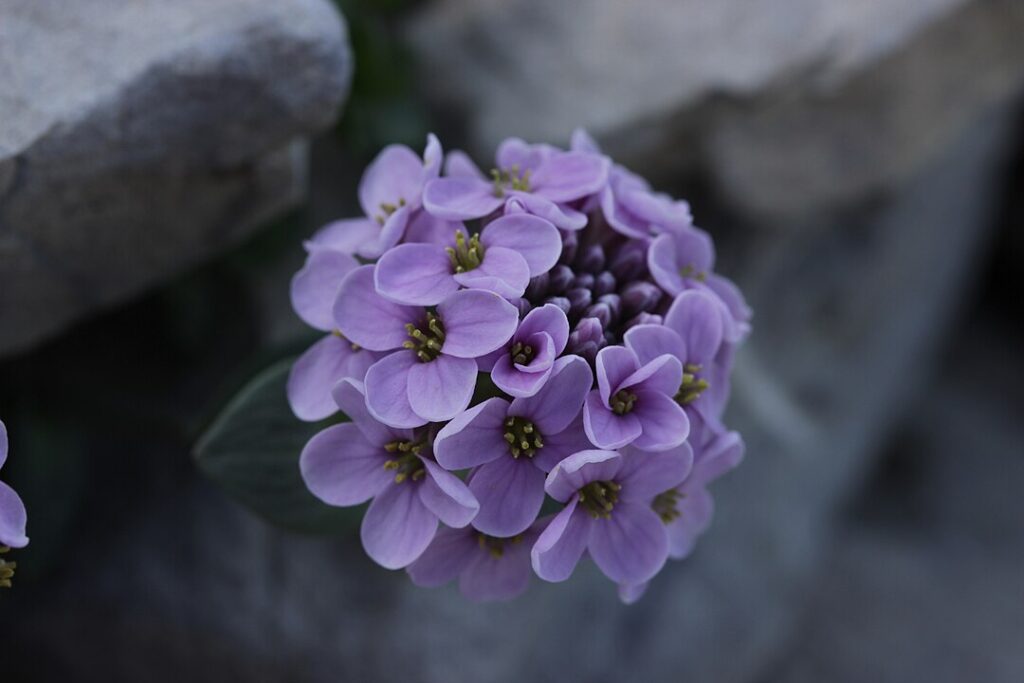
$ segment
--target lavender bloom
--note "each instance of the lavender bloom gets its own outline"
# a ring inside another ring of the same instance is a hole
[[[6,484],[0,481],[0,553],[5,553],[11,548],[21,548],[26,546],[29,542],[26,532],[27,513],[24,504],[16,492]],[[0,587],[11,587],[11,581],[18,564],[0,559]],[[8,437],[5,425],[0,420],[0,469],[6,461],[8,452]]]
[[[440,520],[450,527],[466,526],[478,511],[478,505],[472,494],[459,478],[443,470],[432,460],[427,430],[392,429],[381,424],[367,412],[361,386],[354,380],[342,380],[335,391],[335,400],[353,422],[331,426],[314,436],[300,455],[300,467],[304,481],[312,493],[328,504],[338,506],[358,505],[372,498],[361,528],[362,542],[369,556],[384,567],[394,570],[407,566],[420,556],[434,537]]]
[[[511,338],[518,321],[518,310],[496,294],[481,290],[462,290],[449,295],[437,307],[436,314],[421,307],[399,305],[382,297],[374,288],[374,266],[363,266],[351,272],[343,281],[334,309],[335,318],[342,333],[353,342],[374,351],[394,351],[370,367],[365,376],[367,406],[375,418],[393,427],[409,428],[453,418],[468,406],[475,386],[477,371],[476,358],[493,352]]]
[[[653,241],[648,252],[648,264],[652,277],[665,291],[674,296],[688,289],[701,289],[712,292],[720,298],[731,313],[725,330],[725,339],[731,343],[737,343],[749,333],[751,312],[738,288],[729,280],[713,272],[715,258],[714,247],[710,236],[705,232],[696,228],[689,228],[661,235]]]
[[[490,371],[492,380],[498,388],[514,397],[527,397],[536,394],[549,379],[556,359],[565,350],[569,335],[569,324],[564,312],[556,306],[548,304],[533,309],[524,317],[509,343],[499,351],[478,361],[481,370]]]
[[[432,180],[425,187],[423,201],[427,211],[439,219],[459,221],[485,217],[501,209],[527,212],[547,219],[561,229],[578,230],[586,226],[586,217],[564,204],[601,191],[607,181],[609,163],[599,156],[580,152],[565,152],[546,146],[530,146],[514,138],[500,145],[496,158],[497,164],[489,179],[466,159],[460,157],[457,175]]]
[[[561,239],[557,230],[549,221],[525,214],[503,216],[490,223],[479,234],[468,238],[462,229],[455,231],[455,239],[447,245],[435,243],[402,244],[386,252],[379,261],[375,273],[376,289],[382,296],[397,303],[416,305],[437,305],[447,296],[463,287],[488,290],[510,300],[522,296],[530,279],[547,271],[557,262],[561,249]]]
[[[593,382],[591,369],[581,358],[570,356],[556,361],[550,380],[532,397],[515,399],[510,403],[500,398],[493,398],[472,407],[448,423],[437,435],[434,446],[438,463],[450,470],[475,468],[469,477],[469,488],[480,502],[480,511],[473,523],[474,527],[491,536],[506,537],[521,533],[536,519],[544,499],[544,474],[571,453],[590,447],[578,418],[585,397]]]
[[[379,359],[378,355],[348,341],[336,328],[333,318],[333,306],[343,278],[360,265],[351,255],[326,247],[310,247],[311,251],[303,268],[293,278],[291,284],[291,298],[294,311],[310,326],[329,333],[305,352],[291,368],[287,384],[287,396],[293,412],[302,420],[316,421],[327,417],[338,411],[330,392],[336,383],[343,378],[351,378],[362,381],[369,367]]]
[[[530,550],[546,524],[547,518],[537,521],[521,534],[508,538],[488,536],[470,527],[459,529],[441,529],[425,552],[406,570],[414,584],[423,587],[437,587],[457,578],[461,594],[474,601],[497,601],[515,598],[527,589],[531,575]]]
[[[668,539],[665,527],[649,503],[668,482],[682,483],[693,464],[689,446],[684,446],[665,452],[624,455],[614,451],[588,450],[575,453],[554,467],[545,483],[546,493],[567,505],[544,530],[531,552],[532,565],[538,576],[547,581],[563,581],[571,575],[583,552],[587,551],[604,574],[620,584],[636,585],[647,581],[661,569],[668,556]]]
[[[667,195],[653,192],[647,182],[621,165],[615,164],[611,166],[607,185],[596,197],[604,218],[613,229],[627,237],[638,238],[647,238],[668,230],[681,229],[692,225],[692,215],[688,202],[674,200]],[[584,131],[578,128],[573,134],[571,147],[573,151],[601,154],[600,146]]]
[[[685,440],[689,432],[689,421],[684,411],[673,399],[682,381],[683,369],[678,359],[667,353],[641,365],[636,352],[622,346],[609,346],[597,353],[596,368],[598,388],[588,394],[583,410],[585,430],[592,443],[600,448],[613,449],[632,444],[643,450],[660,451],[676,447]]]

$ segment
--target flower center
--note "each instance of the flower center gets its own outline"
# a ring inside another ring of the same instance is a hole
[[[595,519],[604,518],[610,518],[610,514],[618,500],[622,486],[612,481],[594,481],[578,490],[579,503],[585,507]]]
[[[396,471],[394,482],[400,484],[408,479],[416,482],[425,476],[425,466],[418,456],[424,445],[422,441],[418,442],[397,440],[387,443],[384,447],[387,452],[396,454],[394,458],[386,460],[383,469]]]
[[[445,338],[444,328],[441,319],[431,312],[427,312],[425,322],[419,327],[411,323],[404,325],[411,340],[403,342],[403,347],[414,351],[421,362],[429,362],[435,360],[441,353]]]
[[[686,495],[677,489],[670,489],[657,495],[652,503],[652,507],[664,523],[667,525],[682,515],[678,509],[677,504]]]
[[[676,402],[682,405],[687,405],[697,400],[705,390],[710,387],[710,383],[697,375],[702,369],[702,365],[692,364],[686,364],[681,385],[675,397]]]
[[[704,271],[699,271],[694,265],[687,265],[679,269],[680,275],[684,278],[692,278],[699,282],[704,282],[707,278],[707,273]]]
[[[612,398],[610,402],[613,412],[619,415],[623,415],[632,411],[638,396],[624,389],[616,393]]]
[[[346,337],[342,334],[340,330],[336,329],[332,331],[333,335],[344,341],[348,341]],[[350,342],[350,344],[352,351],[359,351],[363,348],[354,342]]]
[[[12,579],[15,573],[17,566],[17,562],[9,562],[0,558],[0,587],[4,588],[8,588],[12,587]],[[4,554],[12,550],[8,547],[4,546],[0,546],[0,554]]]
[[[529,345],[525,345],[520,342],[516,342],[510,349],[510,355],[513,363],[524,365],[528,365],[532,360],[534,356],[535,349]]]
[[[406,200],[403,198],[399,198],[398,204],[394,204],[386,202],[381,203],[379,206],[381,212],[375,216],[375,219],[379,225],[383,226],[386,221],[398,208],[406,206]]]
[[[542,436],[533,423],[517,416],[506,418],[504,438],[508,443],[513,458],[525,457],[532,458],[536,452],[544,446]]]
[[[491,556],[497,559],[502,557],[505,551],[506,546],[520,543],[523,538],[521,534],[508,538],[501,538],[486,535],[482,533],[477,533],[480,548],[487,550]]]
[[[456,247],[445,247],[455,273],[460,273],[472,270],[480,266],[484,255],[484,248],[476,234],[467,239],[465,234],[459,229],[455,233]]]
[[[491,174],[494,186],[494,195],[497,197],[504,197],[506,190],[530,192],[530,176],[531,172],[528,168],[521,173],[518,165],[514,165],[509,169],[492,169]]]

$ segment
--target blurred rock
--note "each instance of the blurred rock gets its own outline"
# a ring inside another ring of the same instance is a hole
[[[289,0],[267,4],[258,0],[184,0],[177,2],[98,0],[68,3],[57,0],[4,0],[0,7],[0,248],[0,354],[25,348],[93,310],[113,304],[238,241],[262,223],[295,205],[304,193],[305,154],[304,137],[331,124],[348,89],[351,65],[343,23],[327,0]]]

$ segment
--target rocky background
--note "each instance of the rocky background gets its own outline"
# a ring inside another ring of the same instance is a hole
[[[997,681],[1024,679],[1024,421],[1024,331],[1020,299],[1024,189],[1024,8],[1018,0],[718,0],[458,0],[341,2],[347,23],[326,0],[136,0],[0,0],[0,412],[13,437],[5,473],[29,504],[31,547],[20,555],[16,589],[0,594],[0,678],[5,681],[571,681]],[[189,456],[196,439],[225,400],[253,372],[310,340],[287,306],[287,280],[303,258],[299,241],[328,219],[352,214],[359,170],[384,143],[400,140],[419,148],[428,129],[486,160],[498,139],[510,134],[562,143],[577,124],[591,129],[617,158],[692,203],[699,222],[716,236],[722,271],[739,280],[756,312],[755,333],[740,357],[730,418],[749,443],[746,464],[717,485],[718,517],[691,561],[668,568],[640,604],[624,608],[597,571],[579,571],[568,585],[539,585],[510,605],[472,606],[450,588],[427,592],[369,563],[353,538],[300,537],[268,526],[199,475]]]

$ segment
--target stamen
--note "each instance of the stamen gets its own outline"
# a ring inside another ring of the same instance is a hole
[[[686,364],[684,367],[684,372],[681,385],[675,397],[676,402],[682,405],[687,405],[697,400],[710,386],[709,382],[702,378],[698,377],[698,373],[702,370],[702,366],[695,364]]]
[[[676,489],[669,489],[656,496],[652,504],[652,508],[659,516],[664,523],[668,524],[681,516],[681,513],[678,508],[678,503],[681,499],[685,498],[685,494]]]
[[[17,568],[17,563],[6,561],[0,558],[0,588],[11,588],[14,575]],[[6,546],[0,546],[0,554],[8,553],[11,549]]]
[[[521,417],[514,416],[506,419],[505,424],[506,430],[502,436],[509,445],[509,450],[513,457],[517,459],[522,455],[532,459],[536,452],[543,447],[543,442],[539,432],[533,423]]]
[[[627,390],[623,389],[616,393],[612,398],[610,402],[613,412],[619,415],[623,415],[631,412],[638,397]]]
[[[506,190],[510,189],[514,191],[530,192],[530,176],[531,172],[528,168],[521,173],[518,165],[514,165],[506,170],[501,170],[496,168],[491,170],[491,175],[494,188],[494,195],[500,198],[505,196]]]
[[[381,212],[375,216],[375,220],[379,225],[383,226],[386,221],[398,208],[406,206],[406,200],[403,198],[399,198],[397,205],[387,202],[382,202],[379,206]]]
[[[579,503],[588,509],[594,519],[610,518],[610,514],[618,500],[621,489],[621,485],[613,481],[593,481],[577,491]]]
[[[498,559],[502,557],[504,553],[506,545],[513,544],[519,544],[522,540],[522,534],[517,535],[509,538],[502,538],[490,536],[478,532],[478,544],[481,549],[486,549],[493,558]]]
[[[679,269],[680,275],[685,278],[694,279],[699,282],[705,282],[707,278],[707,271],[698,271],[694,265],[687,265]]]
[[[418,358],[421,362],[430,362],[436,359],[441,353],[445,338],[444,328],[441,319],[431,312],[427,312],[425,323],[419,327],[411,323],[406,323],[405,328],[410,339],[402,343],[403,348],[415,351]]]
[[[399,453],[396,458],[385,460],[383,469],[395,472],[394,482],[400,484],[407,480],[418,481],[425,476],[425,467],[418,455],[425,445],[425,441],[409,441],[395,440],[384,445],[384,449],[389,453]]]
[[[467,272],[479,267],[482,262],[484,254],[484,249],[477,234],[467,238],[462,230],[456,230],[455,235],[456,247],[446,247],[445,250],[456,273]]]
[[[535,350],[531,346],[522,344],[521,342],[517,342],[510,348],[510,355],[513,362],[523,365],[528,365],[533,359]]]

